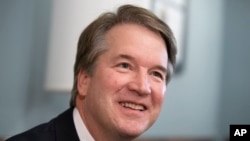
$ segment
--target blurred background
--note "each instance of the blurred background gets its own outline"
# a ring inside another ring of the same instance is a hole
[[[183,58],[180,68],[169,85],[161,115],[153,127],[144,134],[141,138],[158,139],[191,139],[224,140],[229,139],[229,124],[250,124],[250,62],[250,16],[250,0],[187,0],[187,8],[185,12],[187,19],[185,23],[185,41],[183,45]],[[0,136],[8,137],[28,129],[38,124],[49,120],[65,110],[69,107],[70,91],[72,86],[73,68],[77,40],[82,30],[103,11],[113,11],[119,4],[130,3],[142,6],[151,10],[155,0],[132,1],[122,0],[77,0],[73,1],[61,0],[0,0]]]

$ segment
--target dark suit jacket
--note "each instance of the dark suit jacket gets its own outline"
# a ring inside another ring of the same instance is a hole
[[[68,109],[68,110],[61,114],[57,117],[53,119],[49,122],[44,124],[39,125],[25,132],[18,135],[12,137],[6,140],[7,141],[80,141],[75,128],[73,118],[73,108]]]

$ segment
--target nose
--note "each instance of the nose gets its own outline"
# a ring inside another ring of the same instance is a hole
[[[130,90],[134,91],[139,95],[147,95],[151,94],[151,87],[149,79],[149,75],[148,77],[147,73],[144,73],[140,72],[142,73],[137,73],[135,77],[133,79],[129,84],[128,86]]]

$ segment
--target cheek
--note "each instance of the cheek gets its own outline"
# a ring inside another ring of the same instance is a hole
[[[158,105],[156,106],[159,106],[161,108],[164,98],[164,94],[156,94],[154,97],[154,103]]]
[[[119,77],[117,77],[111,73],[108,73],[106,72],[101,75],[96,75],[92,82],[91,86],[94,94],[103,104],[104,100],[105,102],[112,101],[110,100],[114,99],[115,93],[119,90],[121,86],[120,86],[121,81],[120,81]]]
[[[117,91],[123,87],[128,81],[129,83],[129,77],[125,75],[124,75],[112,70],[108,70],[105,74],[105,76],[103,76],[101,81],[104,81],[102,82],[104,87],[105,88],[109,90],[116,91]]]
[[[163,103],[166,91],[166,87],[164,86],[157,86],[159,87],[155,87],[153,95],[152,99],[153,97],[153,100],[154,104],[155,104],[161,108],[162,104]]]
[[[103,81],[104,88],[112,90],[112,89],[116,88],[119,84],[120,80],[119,82],[119,77],[118,77],[111,73],[106,73],[105,77],[104,75],[102,82]]]

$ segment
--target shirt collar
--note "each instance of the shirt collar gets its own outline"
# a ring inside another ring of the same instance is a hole
[[[74,124],[76,128],[77,133],[80,140],[81,141],[94,141],[93,137],[91,135],[85,125],[82,119],[81,118],[80,114],[77,108],[75,107],[73,112],[73,116]]]

